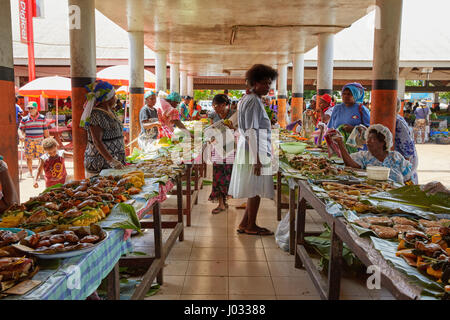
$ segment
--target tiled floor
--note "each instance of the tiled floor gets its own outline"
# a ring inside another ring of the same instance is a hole
[[[319,299],[318,294],[306,271],[294,268],[294,257],[278,248],[273,236],[266,237],[237,234],[236,229],[244,210],[236,209],[236,205],[242,204],[242,200],[231,200],[229,210],[213,216],[210,211],[217,205],[207,201],[211,187],[204,187],[199,196],[199,202],[194,208],[191,227],[185,227],[185,241],[177,242],[167,258],[164,273],[164,282],[157,294],[146,299],[159,300],[195,299],[240,300],[269,300]],[[385,289],[372,292],[357,280],[351,279],[342,279],[341,299],[393,299]],[[274,201],[263,199],[261,205],[257,223],[274,231],[278,225]],[[312,210],[308,210],[307,222],[320,230],[324,221]],[[139,245],[147,245],[145,237],[152,237],[151,231],[142,239],[138,240]],[[164,237],[168,237],[170,230],[164,230]],[[175,217],[164,216],[164,221]]]

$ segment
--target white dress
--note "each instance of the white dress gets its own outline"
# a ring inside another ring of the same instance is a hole
[[[257,196],[274,199],[274,190],[272,166],[271,133],[271,123],[260,98],[256,95],[252,93],[243,97],[240,101],[238,107],[238,126],[239,136],[236,153],[235,161],[233,167],[229,189],[229,194],[234,198],[251,198]],[[260,176],[254,175],[254,168],[253,164],[256,164],[256,151],[259,155],[260,161],[263,165]],[[246,139],[246,134],[253,137],[257,143],[248,143]]]

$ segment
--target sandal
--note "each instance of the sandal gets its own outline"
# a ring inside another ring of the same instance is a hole
[[[242,234],[246,233],[245,230],[245,229],[238,228],[236,231],[238,232],[236,233]]]
[[[236,207],[238,209],[246,209],[246,205],[248,204],[244,203]]]
[[[255,231],[251,231],[245,230],[245,233],[249,235],[253,235],[266,236],[274,235],[275,234],[271,231],[265,228],[259,228],[259,229]]]
[[[216,208],[212,210],[212,214],[217,214],[221,212],[226,211],[226,207],[225,209],[218,208]]]

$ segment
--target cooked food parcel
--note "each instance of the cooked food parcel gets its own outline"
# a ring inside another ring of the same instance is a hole
[[[54,188],[36,197],[32,197],[26,202],[20,205],[16,205],[5,211],[1,218],[0,227],[9,228],[18,227],[31,230],[35,232],[39,232],[52,229],[58,226],[88,226],[105,218],[116,203],[127,201],[132,195],[140,192],[144,182],[144,172],[130,172],[123,176],[115,177],[95,177],[76,182],[70,182],[60,187]]]

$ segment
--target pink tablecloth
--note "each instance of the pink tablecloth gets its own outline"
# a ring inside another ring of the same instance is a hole
[[[165,185],[160,185],[159,189],[159,195],[148,200],[145,207],[138,211],[137,214],[138,218],[141,219],[143,218],[145,212],[156,202],[160,202],[160,203],[164,202],[167,198],[167,193],[174,187],[174,183],[172,181],[168,181]],[[130,229],[126,229],[124,235],[124,240],[127,240],[130,236],[132,232],[132,230]]]

